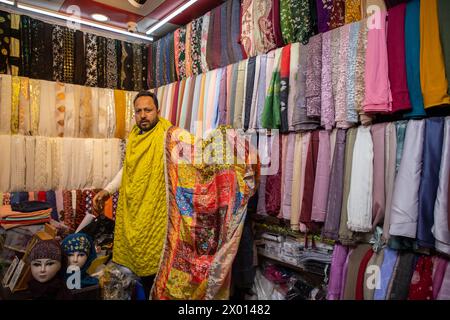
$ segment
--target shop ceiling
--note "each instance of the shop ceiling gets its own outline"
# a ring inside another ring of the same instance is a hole
[[[147,30],[179,7],[188,2],[187,0],[147,0],[139,9],[126,0],[19,0],[20,3],[28,4],[45,9],[57,11],[61,13],[67,13],[70,6],[75,5],[80,8],[81,18],[93,21],[92,14],[101,14],[107,16],[109,20],[102,23],[115,27],[121,28],[127,30],[130,21],[137,24],[137,32],[145,34]],[[192,20],[199,17],[225,1],[226,0],[199,0],[193,4],[189,8],[172,19],[157,30],[152,35],[155,40],[176,29],[180,26],[188,23]]]

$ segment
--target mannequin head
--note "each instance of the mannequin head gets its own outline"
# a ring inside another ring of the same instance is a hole
[[[31,270],[32,275],[35,280],[41,283],[45,283],[53,279],[61,268],[61,250],[58,242],[54,240],[39,240],[34,246],[30,253],[28,258],[30,262]]]
[[[67,258],[68,266],[78,266],[82,270],[87,270],[89,267],[92,261],[96,258],[96,254],[93,242],[92,241],[89,236],[83,233],[76,233],[68,236],[63,240],[62,245],[62,249]]]

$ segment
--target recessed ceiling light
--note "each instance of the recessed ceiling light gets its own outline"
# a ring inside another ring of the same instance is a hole
[[[101,14],[96,13],[91,15],[92,18],[97,21],[104,22],[108,21],[109,19],[108,17],[102,14]]]

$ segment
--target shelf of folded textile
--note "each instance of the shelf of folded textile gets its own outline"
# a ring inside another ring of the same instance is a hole
[[[19,205],[6,205],[0,206],[0,225],[3,229],[7,230],[18,227],[23,226],[40,224],[44,224],[50,222],[52,209],[47,207],[47,205],[40,205],[36,200],[34,207],[31,205],[26,208]]]

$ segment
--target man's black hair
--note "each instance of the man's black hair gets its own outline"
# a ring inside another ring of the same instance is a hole
[[[157,98],[157,96],[153,93],[149,91],[148,91],[143,90],[139,92],[134,99],[133,104],[134,105],[138,98],[143,97],[151,97],[153,100],[157,109],[158,110],[159,110],[159,106]]]

